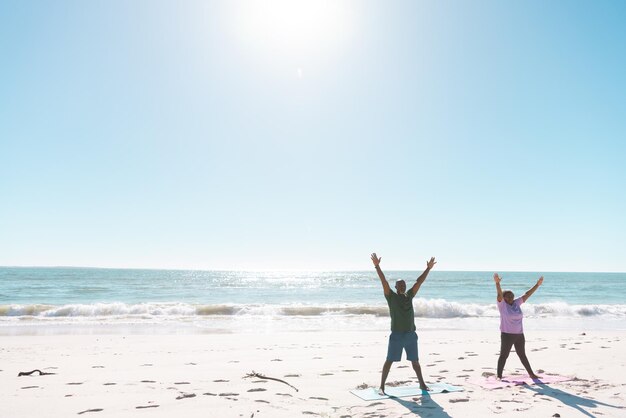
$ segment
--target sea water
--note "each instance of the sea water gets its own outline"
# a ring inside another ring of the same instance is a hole
[[[121,325],[129,326],[144,324],[210,332],[273,332],[279,330],[298,330],[385,329],[389,327],[388,310],[380,282],[375,271],[327,271],[323,272],[151,270],[80,268],[40,268],[0,267],[0,328],[72,326],[80,325],[92,328]],[[543,328],[588,329],[626,329],[626,273],[567,273],[543,272],[544,282],[523,307],[527,327]],[[413,302],[418,329],[497,329],[498,313],[495,301],[496,293],[491,272],[431,271]],[[529,272],[501,272],[503,289],[510,289],[518,297],[535,284],[541,273]],[[393,288],[395,281],[402,279],[411,287],[421,272],[401,271],[386,271],[385,275]]]

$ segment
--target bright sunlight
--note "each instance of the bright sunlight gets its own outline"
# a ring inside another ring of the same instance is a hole
[[[354,22],[349,2],[324,0],[257,0],[253,1],[239,1],[231,5],[230,10],[233,14],[232,29],[237,39],[245,46],[263,54],[269,54],[284,58],[309,56],[313,55],[322,58],[337,52],[352,36],[354,29]]]

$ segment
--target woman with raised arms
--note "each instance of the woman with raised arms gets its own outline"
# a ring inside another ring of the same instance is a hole
[[[501,278],[498,273],[494,273],[494,279],[497,291],[497,303],[500,315],[501,348],[497,366],[497,378],[501,380],[504,367],[512,346],[515,346],[515,350],[529,376],[533,379],[539,378],[533,371],[525,353],[525,339],[523,331],[523,314],[520,306],[534,293],[543,282],[543,275],[539,278],[535,285],[522,296],[516,299],[512,291],[508,290],[502,291],[500,284]]]

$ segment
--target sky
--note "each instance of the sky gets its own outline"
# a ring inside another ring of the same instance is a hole
[[[626,3],[622,1],[398,1],[258,0],[171,1],[149,0],[66,1],[1,0],[0,13],[0,265],[246,270],[370,270],[370,253],[377,252],[385,269],[422,270],[428,257],[436,256],[439,270],[532,271],[626,271]]]

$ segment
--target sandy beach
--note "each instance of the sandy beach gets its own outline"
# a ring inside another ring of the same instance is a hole
[[[626,256],[626,135],[626,1],[472,1],[202,0],[32,1],[0,0],[0,282],[0,418],[399,418],[527,418],[626,417]],[[421,369],[405,358],[415,359],[415,326]],[[514,344],[501,377],[507,343]],[[386,377],[386,393],[379,393],[381,375]]]
[[[423,417],[534,416],[548,417],[605,416],[617,417],[626,415],[626,331],[527,331],[527,351],[533,368],[542,374],[568,376],[573,380],[545,385],[522,385],[488,390],[476,384],[494,373],[499,347],[498,332],[447,330],[428,330],[419,332],[420,359],[427,383],[444,382],[463,387],[464,391],[367,402],[350,393],[352,389],[378,386],[387,343],[386,331],[236,333],[108,333],[101,334],[3,335],[0,339],[1,368],[0,417],[63,417],[79,415],[101,417],[143,416],[150,417],[295,417],[299,416],[340,417],[384,417],[417,416]],[[408,362],[395,363],[389,375],[388,386],[413,384],[417,382]],[[523,374],[519,360],[512,352],[504,375]],[[253,372],[287,382],[245,376]],[[53,374],[17,376],[36,369]]]

